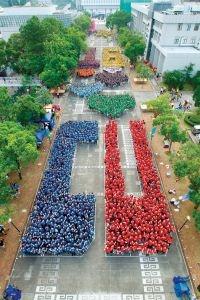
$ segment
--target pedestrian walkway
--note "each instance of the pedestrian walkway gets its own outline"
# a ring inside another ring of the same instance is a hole
[[[36,79],[31,79],[29,84],[28,81],[26,84],[25,80],[23,83],[23,79],[19,77],[0,77],[0,87],[19,87],[24,85],[31,86],[41,86],[41,81]]]

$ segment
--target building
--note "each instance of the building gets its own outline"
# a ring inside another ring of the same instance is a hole
[[[84,10],[89,12],[93,17],[98,16],[102,16],[104,17],[112,13],[113,13],[120,8],[120,0],[76,0],[76,8],[79,10]]]
[[[120,3],[120,10],[121,10],[131,13],[131,2],[133,1],[129,0],[121,0]]]
[[[21,6],[0,8],[0,37],[6,40],[10,37],[11,34],[19,32],[19,28],[27,22],[27,20],[34,16],[36,16],[41,19],[43,19],[49,17],[53,17],[61,21],[66,26],[68,26],[74,19],[77,15],[77,11],[73,11],[68,9],[69,8],[63,8],[62,10],[58,10],[56,5],[42,6],[34,6],[26,5],[21,7],[19,7]]]
[[[161,3],[139,4],[132,4],[132,12],[134,19],[133,28],[141,33],[146,38],[146,43],[145,58],[148,60],[162,73],[167,70],[182,69],[191,63],[195,64],[194,69],[195,71],[200,70],[200,4],[194,3],[185,3],[181,5],[177,5],[172,8],[170,2],[159,2]]]

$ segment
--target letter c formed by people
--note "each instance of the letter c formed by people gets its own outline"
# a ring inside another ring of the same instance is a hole
[[[76,255],[83,255],[88,249],[94,237],[95,232],[95,196],[92,194],[82,194],[74,195],[70,194],[71,176],[74,156],[76,147],[78,143],[96,143],[98,139],[98,123],[89,121],[75,122],[77,121],[70,121],[60,126],[56,135],[45,172],[35,199],[35,204],[29,220],[27,228],[22,240],[22,252],[26,255],[57,255],[61,254]]]

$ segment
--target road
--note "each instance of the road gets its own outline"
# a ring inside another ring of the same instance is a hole
[[[137,254],[131,257],[105,257],[104,250],[105,231],[104,218],[104,208],[105,204],[104,195],[104,146],[103,133],[107,119],[99,114],[88,110],[86,101],[82,100],[77,97],[70,95],[62,97],[61,104],[63,109],[62,122],[70,120],[97,120],[99,124],[99,141],[97,145],[82,145],[78,146],[74,162],[72,178],[71,193],[88,192],[93,192],[96,196],[97,200],[96,215],[96,232],[95,240],[84,257],[21,257],[19,254],[16,260],[12,275],[11,282],[16,284],[23,292],[23,300],[106,300],[172,300],[176,298],[173,292],[172,279],[174,275],[186,275],[187,273],[177,238],[166,255],[144,256]],[[131,144],[128,127],[128,123],[130,119],[136,119],[140,118],[139,104],[145,99],[153,98],[156,94],[152,93],[138,92],[134,93],[137,103],[137,109],[127,112],[118,120],[119,128],[119,143],[121,154],[121,160],[126,181],[126,189],[127,193],[133,193],[139,196],[141,191],[140,183],[136,169],[134,155],[130,154]],[[97,58],[101,58],[102,48],[109,45],[105,39],[93,37],[89,39],[89,45],[97,47]],[[130,83],[120,89],[115,89],[113,93],[118,93],[127,91],[132,93]]]

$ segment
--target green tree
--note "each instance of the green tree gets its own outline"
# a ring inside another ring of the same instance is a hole
[[[79,31],[82,31],[86,33],[89,29],[91,23],[91,19],[90,16],[86,15],[88,14],[84,14],[80,16],[75,19],[74,24],[78,29],[79,27]]]
[[[75,44],[74,50],[77,52],[78,56],[83,52],[85,52],[87,48],[86,37],[85,33],[80,31],[77,27],[73,26],[71,26],[66,29],[66,39],[72,43],[74,46]]]
[[[170,104],[170,95],[168,93],[164,93],[166,94],[161,95],[156,98],[152,100],[150,100],[146,103],[149,109],[153,111],[155,115],[165,114],[167,115],[172,114],[172,108]]]
[[[200,211],[196,210],[193,212],[194,222],[195,220],[195,225],[198,231],[200,231]]]
[[[23,50],[25,46],[20,33],[14,33],[16,34],[12,34],[9,39],[6,46],[7,60],[7,64],[15,71],[21,74],[24,69],[24,66],[20,64],[20,60],[24,50]]]
[[[173,71],[169,71],[164,73],[163,78],[164,83],[168,86],[169,89],[175,88],[176,89],[183,89],[183,87],[185,83],[186,80],[184,72],[180,70],[175,70]]]
[[[197,71],[197,72],[193,78],[192,79],[192,83],[195,89],[196,88],[200,85],[200,71]]]
[[[66,29],[61,22],[52,18],[48,18],[41,20],[35,16],[29,19],[25,25],[20,28],[20,33],[12,36],[11,37],[8,42],[6,48],[8,60],[8,65],[17,72],[25,75],[32,76],[38,75],[48,87],[58,86],[66,81],[70,73],[77,65],[80,54],[86,50],[86,33],[90,25],[91,21],[90,17],[85,14],[75,19],[73,24]]]
[[[169,140],[170,144],[169,149],[169,151],[171,151],[171,147],[173,142],[177,142],[184,143],[187,141],[187,136],[186,131],[182,131],[177,123],[177,122],[172,123],[170,122],[168,123],[164,123],[166,124],[161,125],[160,132],[165,138],[165,139]]]
[[[198,209],[200,205],[200,175],[199,177],[200,171],[200,148],[198,144],[194,144],[193,142],[188,142],[184,144],[183,144],[180,149],[176,154],[172,155],[172,164],[174,171],[175,175],[179,177],[179,178],[183,178],[187,176],[190,182],[189,189],[190,187],[189,193],[189,197],[190,201],[194,204],[194,208],[195,210],[193,214],[193,216],[195,220],[195,224],[198,230],[200,228],[199,217],[199,213]]]
[[[6,67],[7,63],[6,47],[6,43],[5,41],[1,39],[0,42],[0,70],[4,69]]]
[[[30,95],[23,95],[20,97],[18,97],[16,102],[14,103],[13,108],[13,114],[15,117],[17,122],[21,123],[24,126],[26,126],[32,123],[39,121],[40,119],[44,113],[43,107],[35,100],[35,98]]]
[[[44,66],[44,43],[46,39],[46,35],[45,28],[42,24],[42,20],[41,22],[36,16],[34,16],[26,22],[26,24],[20,28],[21,37],[24,44],[24,51],[22,56],[21,57],[21,64],[22,66],[23,64],[25,73],[31,75],[38,74],[43,70]]]
[[[137,61],[139,57],[139,56],[143,56],[145,50],[146,44],[145,46],[145,42],[142,36],[138,34],[134,34],[127,44],[126,45],[124,50],[124,54],[130,59],[131,63],[135,64]]]
[[[200,184],[198,190],[191,190],[189,193],[189,197],[190,201],[194,204],[194,208],[195,210],[199,208],[200,204]],[[192,186],[191,184],[190,187]]]
[[[47,17],[49,18],[44,18],[41,22],[41,26],[43,30],[45,33],[45,37],[43,39],[43,43],[44,41],[48,41],[54,38],[52,37],[55,35],[57,35],[64,34],[65,30],[63,23],[56,19],[51,17]]]
[[[180,149],[176,154],[172,156],[172,163],[175,175],[178,177],[182,178],[186,176],[190,177],[189,178],[189,179],[196,176],[199,172],[200,168],[200,149],[199,145],[195,144],[192,142],[188,142],[184,144],[183,144]],[[182,170],[178,170],[181,169],[182,167]]]
[[[1,171],[0,174],[0,205],[4,205],[7,204],[12,197],[12,191],[9,184],[8,183],[7,175]]]
[[[128,27],[124,27],[119,29],[118,38],[118,43],[119,43],[121,47],[125,47],[126,45],[131,39],[133,35],[133,33]]]
[[[131,22],[132,18],[131,13],[130,13],[120,10],[121,11],[117,11],[114,13],[109,15],[106,20],[106,26],[109,28],[113,29],[115,25],[118,30],[123,27],[126,27],[129,22]]]
[[[10,117],[13,103],[12,105],[12,103],[11,98],[6,87],[0,87],[0,122],[5,121],[3,120],[8,120]]]
[[[57,87],[64,83],[69,77],[69,73],[66,65],[68,64],[67,59],[62,56],[58,57],[56,57],[51,60],[45,67],[43,72],[40,74],[40,78],[48,88]]]
[[[24,129],[20,124],[13,122],[6,121],[0,124],[0,147],[6,164],[9,170],[16,170],[18,173],[20,179],[22,179],[21,169],[23,165],[24,166],[37,159],[38,153],[36,146],[35,137],[29,131]]]
[[[53,40],[50,41],[45,43],[45,59],[46,63],[45,68],[50,65],[56,64],[56,61],[61,62],[64,64],[67,69],[67,70],[71,70],[75,68],[77,65],[78,59],[78,55],[76,47],[76,45],[71,43],[67,38],[60,36],[55,35]],[[56,68],[58,66],[54,65],[55,69]]]
[[[194,103],[195,101],[195,106],[198,107],[200,107],[200,84],[194,91],[193,97]]]
[[[136,67],[136,71],[140,78],[146,79],[148,80],[152,78],[153,77],[153,73],[151,69],[149,69],[151,68],[145,65],[140,63],[140,65],[139,63]]]
[[[53,102],[53,97],[46,87],[42,87],[38,89],[37,88],[35,95],[35,102],[36,102],[43,107],[48,104],[54,103]]]
[[[192,78],[193,68],[194,70],[194,64],[190,63],[189,65],[184,68],[183,73],[185,77],[186,82],[190,82]]]
[[[175,175],[180,179],[185,177],[186,175],[187,177],[188,171],[188,163],[185,161],[178,160],[174,165],[173,168]]]

